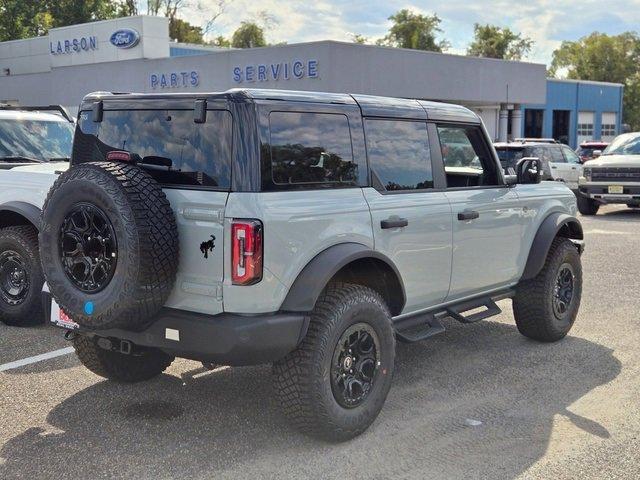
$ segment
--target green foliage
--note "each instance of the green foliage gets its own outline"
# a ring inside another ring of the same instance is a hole
[[[413,13],[407,9],[403,9],[388,18],[394,23],[386,36],[376,42],[379,45],[383,45],[404,48],[430,51],[441,52],[449,47],[449,43],[445,40],[437,41],[435,37],[443,31],[440,28],[441,19],[436,15],[425,15]]]
[[[111,0],[53,0],[48,3],[47,11],[51,14],[53,20],[52,27],[60,27],[70,25],[85,23],[93,21],[114,18],[117,16],[119,4]]]
[[[352,39],[353,43],[362,44],[366,44],[370,43],[370,39],[369,38],[362,35],[360,34],[354,33],[349,35],[353,38]]]
[[[231,41],[223,36],[219,35],[210,42],[209,42],[211,45],[226,48],[230,48],[231,46]]]
[[[567,78],[620,83],[625,85],[623,110],[624,122],[629,123],[634,130],[640,130],[640,38],[636,32],[627,32],[613,36],[597,32],[593,33],[576,41],[564,41],[558,49],[554,51],[549,73],[554,76],[565,74]]]
[[[264,32],[263,28],[253,22],[243,21],[238,29],[236,29],[232,36],[231,42],[231,46],[235,48],[251,48],[268,46],[264,36]]]
[[[46,34],[53,22],[53,17],[42,7],[42,2],[37,0],[0,0],[0,41],[5,41],[38,36]]]
[[[175,17],[170,19],[169,26],[169,34],[171,39],[180,42],[198,44],[203,44],[204,42],[202,28],[191,24],[181,19]]]
[[[530,38],[515,33],[508,28],[502,28],[492,25],[481,25],[477,23],[474,26],[474,39],[469,46],[466,55],[511,60],[520,60],[525,57],[530,52],[533,42]]]

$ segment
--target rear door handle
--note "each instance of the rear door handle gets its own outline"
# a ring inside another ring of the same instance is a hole
[[[392,217],[381,221],[381,228],[386,229],[399,228],[408,226],[408,220],[404,218]]]
[[[471,220],[479,218],[479,212],[471,210],[466,210],[458,213],[458,220],[463,221]]]

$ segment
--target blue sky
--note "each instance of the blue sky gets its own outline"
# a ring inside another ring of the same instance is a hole
[[[562,40],[574,40],[595,30],[611,34],[640,28],[640,0],[610,0],[604,1],[582,0],[528,0],[517,2],[502,0],[483,0],[479,1],[451,0],[442,1],[362,0],[345,1],[331,0],[229,0],[224,14],[217,20],[214,34],[230,35],[242,20],[252,20],[263,10],[274,16],[276,23],[267,35],[270,42],[286,41],[290,43],[326,39],[350,41],[350,33],[358,33],[374,39],[384,36],[391,23],[386,18],[400,9],[407,8],[418,13],[437,13],[442,19],[443,36],[452,43],[451,53],[464,53],[473,33],[473,22],[496,24],[509,27],[534,39],[535,45],[528,59],[535,62],[548,63],[554,50]],[[217,4],[219,0],[195,0],[192,5],[199,4],[202,10],[198,12],[195,7],[184,11],[183,18],[200,25],[208,9]]]

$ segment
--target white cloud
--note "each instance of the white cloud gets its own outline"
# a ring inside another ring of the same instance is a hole
[[[473,34],[473,23],[488,23],[511,28],[534,40],[535,44],[528,60],[541,63],[549,63],[553,52],[563,40],[575,40],[596,30],[612,34],[628,30],[635,30],[640,22],[640,0],[609,0],[605,3],[595,0],[529,0],[525,2],[515,2],[507,0],[482,0],[471,2],[467,0],[418,1],[396,0],[316,0],[311,2],[303,0],[231,0],[225,12],[215,23],[213,35],[230,36],[242,21],[255,19],[262,10],[273,16],[276,22],[266,34],[269,42],[298,42],[330,39],[347,41],[351,40],[350,32],[359,33],[371,38],[378,38],[384,36],[390,25],[387,17],[404,7],[422,14],[437,13],[442,19],[443,37],[452,43],[451,53],[464,54]],[[188,9],[183,12],[182,17],[195,24],[202,24],[207,18],[206,12],[216,6],[218,0],[194,0],[205,10]]]

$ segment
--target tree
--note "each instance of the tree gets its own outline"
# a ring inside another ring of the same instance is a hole
[[[634,130],[640,129],[640,38],[636,32],[628,32],[612,36],[597,32],[593,33],[576,41],[563,41],[558,49],[554,51],[549,73],[554,76],[560,76],[564,74],[567,78],[620,83],[625,85],[624,95],[623,112],[625,123],[629,123]]]
[[[231,46],[235,48],[246,48],[263,47],[267,45],[264,35],[264,29],[255,23],[251,22],[243,21],[238,29],[235,30],[232,36],[231,42]]]
[[[52,25],[53,21],[50,13],[45,9],[40,1],[36,0],[0,0],[0,41],[5,41],[38,36],[44,35]]]
[[[210,42],[209,43],[214,46],[225,48],[230,48],[231,44],[230,40],[221,35],[219,35]]]
[[[48,2],[48,10],[52,17],[53,22],[51,26],[56,27],[85,23],[98,20],[102,20],[116,17],[119,4],[111,0],[57,0]]]
[[[169,34],[171,39],[180,42],[198,44],[204,43],[203,37],[202,28],[197,26],[192,25],[186,21],[176,17],[177,18],[170,19],[169,28]]]
[[[439,27],[441,20],[436,14],[432,15],[415,14],[407,9],[403,9],[388,18],[394,23],[385,37],[376,42],[377,44],[412,49],[441,52],[449,47],[449,43],[445,40],[437,41],[435,36],[443,31]]]
[[[530,52],[533,42],[530,38],[522,36],[512,31],[508,28],[502,28],[492,25],[481,25],[477,23],[474,26],[474,39],[469,46],[466,55],[511,60],[520,60]]]
[[[348,33],[351,38],[353,43],[362,44],[366,44],[370,43],[370,39],[369,38],[357,33]]]

